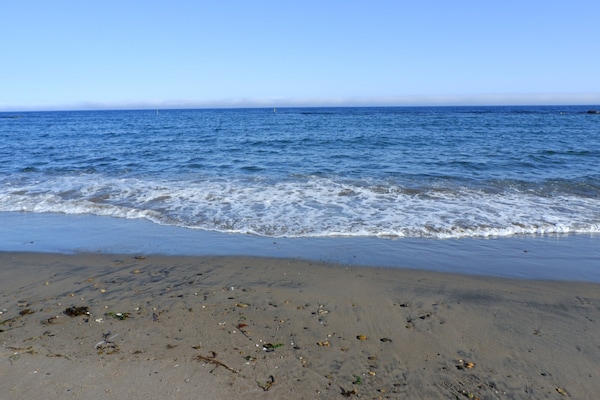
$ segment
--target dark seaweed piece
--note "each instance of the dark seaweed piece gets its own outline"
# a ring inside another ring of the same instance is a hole
[[[219,366],[221,366],[233,373],[237,373],[238,372],[234,369],[228,366],[220,361],[216,360],[217,353],[213,351],[211,351],[211,355],[210,356],[206,356],[198,355],[194,357],[195,360],[200,362],[204,362],[215,365],[215,368],[209,372],[211,373]]]
[[[345,397],[350,397],[353,395],[358,395],[358,391],[356,389],[348,390],[340,386],[341,391],[341,395]]]
[[[258,380],[256,381],[259,387],[264,391],[268,391],[271,387],[272,385],[276,383],[275,379],[273,375],[269,375],[269,379],[267,382],[263,383],[259,382]]]
[[[89,309],[87,306],[73,307],[73,306],[65,309],[64,314],[69,315],[67,316],[74,317],[84,315],[89,315]]]

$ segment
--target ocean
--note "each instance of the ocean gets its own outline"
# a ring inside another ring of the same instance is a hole
[[[378,267],[400,267],[517,278],[600,282],[600,114],[587,113],[593,106],[548,106],[540,107],[395,107],[81,111],[0,113],[0,251],[24,251],[70,253],[97,252],[114,254],[231,255],[276,257]]]
[[[592,107],[570,106],[512,107],[421,107],[230,109],[94,111],[0,113],[0,213],[57,213],[71,215],[90,214],[122,219],[144,219],[154,224],[225,233],[280,238],[368,237],[386,239],[419,238],[450,239],[523,235],[600,234],[600,115],[585,112]]]

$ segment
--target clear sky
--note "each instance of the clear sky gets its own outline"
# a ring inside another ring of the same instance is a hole
[[[574,104],[600,104],[600,0],[513,0],[493,1],[471,0],[406,0],[206,1],[194,0],[144,1],[19,0],[2,2],[0,9],[0,110],[204,107],[322,105]]]

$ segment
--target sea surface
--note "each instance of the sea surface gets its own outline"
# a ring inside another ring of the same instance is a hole
[[[600,235],[600,115],[585,112],[595,107],[569,106],[513,107],[421,107],[228,109],[40,112],[0,113],[0,213],[88,214],[124,219],[143,219],[155,224],[241,235],[255,235],[272,238],[309,238],[352,237],[388,239],[420,238],[447,239],[504,237],[518,235],[546,236],[570,234]]]

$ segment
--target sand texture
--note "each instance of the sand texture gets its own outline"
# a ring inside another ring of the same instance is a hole
[[[587,399],[600,398],[600,285],[574,282],[530,281],[456,275],[409,270],[334,266],[294,260],[239,257],[177,257],[92,254],[66,255],[0,252],[0,399],[343,399]]]

